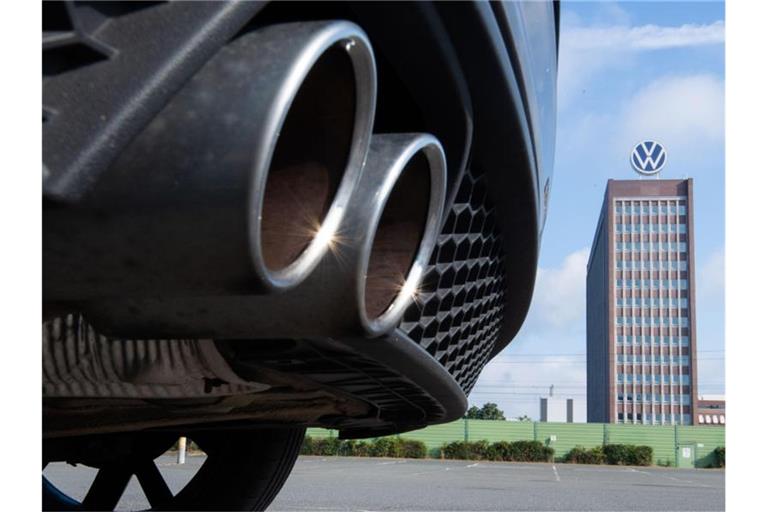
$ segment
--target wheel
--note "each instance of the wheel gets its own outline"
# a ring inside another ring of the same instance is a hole
[[[128,457],[95,462],[84,459],[83,464],[99,468],[98,472],[84,499],[80,502],[66,495],[43,476],[43,510],[113,510],[120,500],[131,478],[134,474],[153,510],[264,510],[273,500],[287,479],[298,456],[305,433],[305,428],[242,430],[195,433],[189,436],[207,455],[206,460],[190,481],[174,496],[153,460],[171,446],[166,442],[163,449],[136,450],[133,446]]]

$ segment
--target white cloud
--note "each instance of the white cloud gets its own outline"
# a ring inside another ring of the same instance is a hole
[[[563,329],[571,326],[576,322],[583,322],[585,311],[585,295],[586,267],[589,255],[589,248],[584,248],[566,256],[561,265],[555,268],[539,268],[530,313],[531,321],[535,323],[537,328],[550,328]]]
[[[687,154],[692,161],[696,161],[697,155],[707,156],[712,153],[708,149],[715,147],[722,149],[724,137],[724,82],[713,75],[703,74],[700,75],[663,77],[651,83],[631,98],[623,110],[620,128],[622,138],[619,142],[622,148],[630,146],[646,138],[651,137],[664,143],[672,160],[676,154]]]
[[[613,51],[633,51],[654,50],[715,44],[723,44],[725,39],[724,22],[720,20],[708,25],[689,24],[673,27],[664,27],[652,24],[641,26],[581,27],[566,27],[563,32],[564,43],[576,50],[584,50],[605,49]]]
[[[584,26],[577,23],[564,23],[561,31],[560,52],[558,71],[558,100],[561,108],[568,106],[579,92],[583,90],[599,71],[610,67],[620,69],[632,67],[632,57],[641,52],[677,48],[724,44],[724,21],[717,21],[708,25],[685,24],[680,26],[664,27],[656,25],[632,26],[621,24],[606,26]],[[614,17],[621,23],[620,15]]]
[[[724,165],[724,83],[721,78],[710,74],[661,77],[651,82],[612,110],[605,112],[588,112],[581,116],[568,118],[569,123],[561,126],[558,132],[558,157],[562,169],[562,159],[566,154],[568,165],[590,163],[590,171],[586,178],[603,187],[605,177],[615,176],[618,170],[629,170],[629,152],[634,145],[643,140],[653,139],[663,143],[669,153],[665,175],[683,177],[707,169],[720,170]],[[597,155],[593,150],[596,146],[602,149]]]

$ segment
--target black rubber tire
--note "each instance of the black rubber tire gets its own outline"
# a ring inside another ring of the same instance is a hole
[[[252,511],[265,510],[278,494],[289,475],[299,454],[305,434],[305,428],[286,428],[282,429],[262,429],[251,431],[220,432],[213,435],[195,438],[200,447],[210,455],[193,479],[174,497],[172,508],[176,510],[225,510]]]
[[[162,505],[151,510],[170,510],[201,511],[205,510],[232,511],[254,511],[265,510],[275,498],[290,474],[301,448],[306,428],[291,427],[247,430],[226,430],[202,433],[196,432],[189,435],[207,454],[206,460],[196,474],[178,494],[162,501]],[[43,477],[43,510],[86,510],[91,508],[67,496]],[[133,461],[109,466],[129,471],[124,483],[128,481],[131,471],[129,467],[138,467],[139,461]],[[115,494],[113,503],[117,503],[120,494]],[[152,463],[152,457],[148,457],[145,462]]]

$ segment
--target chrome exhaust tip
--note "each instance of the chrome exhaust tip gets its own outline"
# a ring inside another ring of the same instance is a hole
[[[280,68],[267,67],[257,86],[272,86],[275,96],[266,115],[258,142],[251,190],[250,243],[255,268],[262,281],[272,290],[291,288],[303,280],[315,267],[328,249],[328,238],[338,230],[361,173],[370,141],[375,108],[376,88],[375,65],[370,43],[361,29],[349,22],[288,24],[268,27],[257,36],[269,42],[261,45],[279,54],[262,57],[267,61],[286,62],[286,48],[301,40],[300,51],[290,53],[290,65]]]
[[[368,335],[377,336],[394,329],[413,300],[418,300],[419,288],[439,233],[445,197],[446,166],[444,152],[439,142],[431,135],[392,134],[373,136],[364,173],[364,186],[374,187],[381,183],[379,190],[372,194],[372,201],[364,207],[371,212],[367,218],[363,248],[357,271],[359,275],[357,292],[360,321]]]

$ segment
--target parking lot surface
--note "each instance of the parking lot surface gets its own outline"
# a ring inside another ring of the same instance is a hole
[[[684,510],[724,510],[724,472],[720,470],[691,470],[660,468],[642,468],[561,464],[535,464],[426,460],[323,457],[300,457],[287,483],[270,508],[275,511],[336,510],[353,511],[404,510],[500,510],[605,511],[610,510],[661,511]],[[51,464],[43,473],[57,485],[77,499],[83,497],[96,471],[80,466],[73,468],[63,464]],[[172,491],[176,492],[185,484],[204,461],[204,457],[188,457],[186,465],[176,465],[174,457],[162,456],[157,462]],[[125,510],[146,508],[147,504],[137,483],[133,480],[118,507]]]

